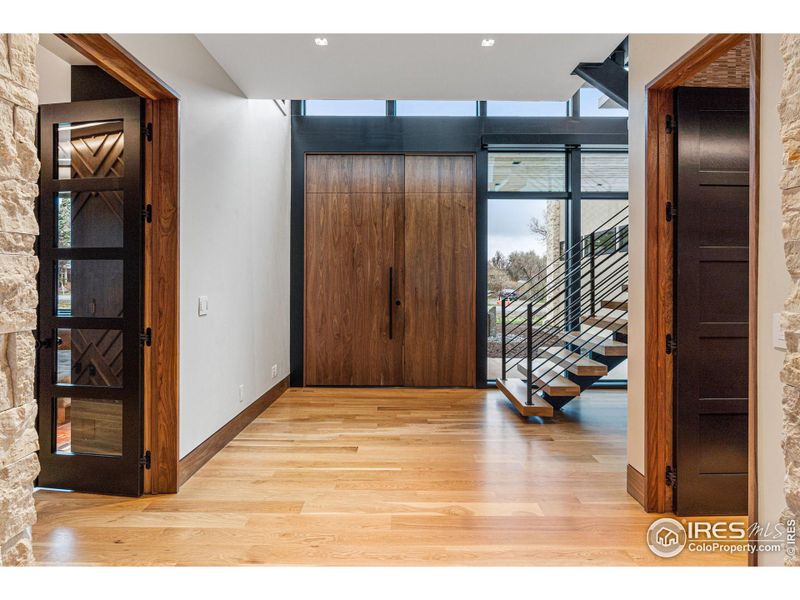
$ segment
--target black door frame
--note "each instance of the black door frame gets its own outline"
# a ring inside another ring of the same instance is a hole
[[[38,427],[42,470],[38,481],[41,486],[134,496],[141,495],[143,490],[143,466],[140,461],[143,454],[143,354],[139,336],[143,331],[143,303],[144,223],[142,216],[144,196],[144,172],[142,123],[144,116],[144,103],[139,97],[120,99],[74,102],[41,106],[39,117],[40,192],[37,209],[41,229],[37,249],[41,264],[38,277],[39,301],[37,335],[37,395],[39,406]],[[62,123],[102,121],[123,119],[125,170],[120,178],[58,179],[54,124]],[[123,246],[119,248],[57,248],[55,197],[59,191],[93,191],[123,191]],[[58,260],[102,259],[123,261],[123,317],[58,316],[54,274]],[[122,454],[117,456],[57,452],[54,422],[56,418],[58,396],[118,400],[122,401]],[[60,328],[117,330],[122,332],[122,386],[118,388],[57,383],[56,366]]]

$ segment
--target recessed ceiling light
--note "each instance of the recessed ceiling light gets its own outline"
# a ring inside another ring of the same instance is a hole
[[[318,46],[327,46],[328,42],[327,38],[322,37],[324,38],[315,38],[314,43]]]
[[[494,46],[495,42],[495,40],[490,38],[486,38],[481,41],[481,46],[484,47],[490,47]]]

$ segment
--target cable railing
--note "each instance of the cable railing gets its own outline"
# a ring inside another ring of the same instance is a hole
[[[547,327],[563,327],[562,318],[566,319],[569,311],[579,307],[588,306],[590,315],[596,313],[598,307],[597,296],[599,287],[600,292],[604,291],[603,286],[608,286],[608,280],[624,270],[627,277],[627,261],[624,253],[620,252],[605,256],[597,266],[600,270],[598,274],[596,267],[593,277],[590,273],[589,285],[584,287],[577,287],[569,294],[565,288],[555,294],[547,301],[539,304],[536,308],[536,314],[541,315],[552,313],[548,319],[539,322],[538,329],[546,331]],[[508,325],[508,313],[503,314],[503,308],[501,304],[501,319],[505,326],[503,337],[506,345],[506,355],[511,356],[519,344],[508,347],[509,342],[528,337],[524,334],[515,333],[527,325],[527,317],[524,321],[515,323],[509,330]],[[613,271],[607,275],[607,271]]]
[[[628,266],[627,256],[628,240],[628,210],[626,206],[572,246],[513,291],[514,300],[501,297],[501,351],[502,379],[506,378],[509,369],[524,366],[527,379],[527,403],[531,405],[533,394],[544,390],[622,328],[626,322],[627,311],[621,301],[627,298]],[[591,330],[579,333],[587,324]],[[606,315],[598,316],[603,309],[609,311]]]
[[[566,333],[570,333],[572,329],[564,326],[564,320],[567,309],[563,309],[548,321],[540,325],[536,328],[538,332],[534,337],[533,342],[535,349],[553,336],[547,332],[554,331],[560,331]],[[607,279],[601,282],[599,291],[602,295],[613,290],[616,286],[620,287],[627,282],[627,265],[624,261]],[[524,342],[520,342],[505,351],[507,358],[513,359],[519,357],[513,353]],[[595,315],[595,311],[582,311],[579,316],[583,316],[590,317]],[[584,295],[576,299],[578,301],[586,300],[589,296],[590,292],[586,292]],[[527,338],[527,335],[518,335],[513,339]],[[604,296],[601,300],[601,303],[610,300]],[[556,342],[561,341],[560,337]]]
[[[583,249],[586,239],[595,239],[598,233],[614,229],[627,223],[628,215],[628,207],[626,206],[598,226],[590,235],[584,237],[562,252],[552,261],[512,291],[512,295],[521,300],[525,300],[525,297],[535,291],[535,286],[541,282],[550,279],[556,280],[553,276],[560,270],[565,270],[567,265],[567,258],[580,249],[581,261],[588,260],[593,253],[587,252],[584,256]],[[540,290],[540,294],[546,290]]]
[[[593,312],[596,308],[596,300],[593,295],[596,294],[597,279],[602,275],[604,271],[597,273],[597,269],[605,264],[609,261],[616,262],[618,258],[625,256],[625,251],[621,248],[620,251],[603,255],[603,258],[598,263],[588,254],[585,265],[590,267],[588,275],[590,279],[589,286],[587,292]],[[563,288],[551,289],[549,294],[550,298],[538,303],[540,309],[560,301],[558,295],[566,291],[566,283]],[[615,235],[614,240],[627,238],[627,233],[620,232]],[[506,311],[505,315],[507,320],[520,308],[519,306],[511,311]],[[576,289],[570,295],[566,297],[566,305],[574,298],[571,297],[580,291]],[[517,323],[506,333],[511,334],[522,325]],[[581,263],[572,270],[580,270],[584,263]],[[565,282],[570,274],[564,274]]]
[[[599,336],[604,336],[608,333],[608,329],[615,333],[622,325],[621,323],[618,328],[614,326],[627,315],[621,314],[616,317],[609,322],[601,329],[592,334],[580,344],[578,345],[579,349],[573,351],[556,360],[547,360],[542,364],[547,367],[546,378],[536,378],[536,386],[540,389],[546,388],[554,381],[559,378],[564,371],[567,371],[586,356],[580,349],[589,346],[589,349],[593,349],[607,337],[605,337],[593,344],[591,342]],[[529,362],[526,369],[529,377],[529,394],[532,393],[532,385],[534,379],[532,369],[533,353],[529,352],[526,358]],[[615,296],[615,298],[621,296],[622,292],[620,287],[620,291]],[[576,358],[571,358],[573,354]]]

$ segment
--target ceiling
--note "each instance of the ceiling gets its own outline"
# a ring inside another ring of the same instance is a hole
[[[516,34],[510,35],[448,34],[351,34],[325,35],[303,34],[197,34],[199,40],[248,98],[320,99],[509,100],[537,100],[566,101],[583,83],[570,73],[579,62],[603,62],[624,38],[625,34]],[[494,47],[481,47],[483,38],[495,39]],[[315,37],[326,37],[328,46],[316,46]]]
[[[39,34],[39,44],[66,62],[71,65],[92,65],[93,63],[87,58],[67,44],[54,34]]]

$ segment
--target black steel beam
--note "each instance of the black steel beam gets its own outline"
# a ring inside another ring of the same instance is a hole
[[[572,73],[580,77],[585,81],[605,94],[622,107],[628,109],[628,71],[614,59],[613,55],[601,63],[579,63]]]

